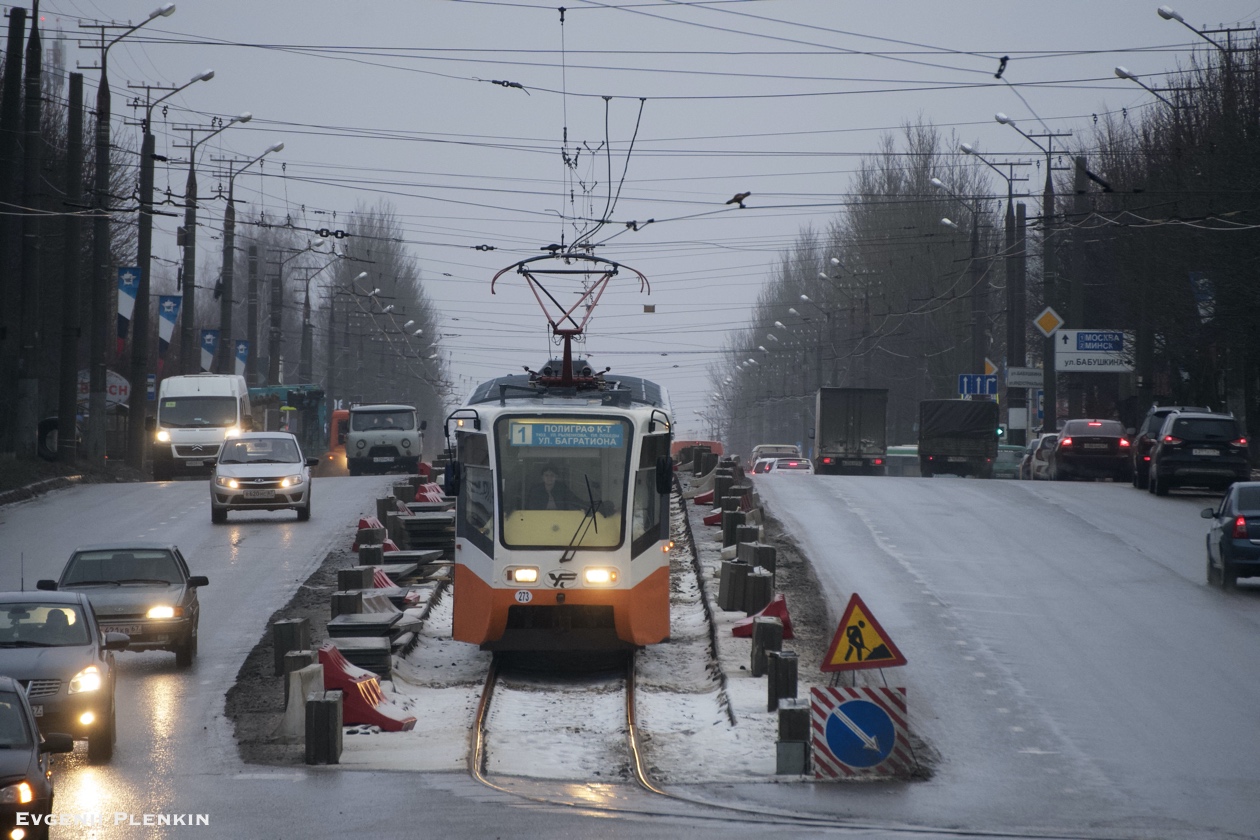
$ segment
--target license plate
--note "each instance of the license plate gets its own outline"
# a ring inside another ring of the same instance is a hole
[[[43,717],[43,705],[33,705],[31,706],[34,717]]]
[[[106,633],[110,632],[119,633],[130,635],[139,635],[142,631],[142,625],[104,625],[100,625],[101,633]]]
[[[1108,448],[1107,444],[1103,443],[1085,443],[1084,446],[1085,449],[1098,450],[1104,450]]]
[[[201,460],[189,460],[184,462],[185,466],[190,467],[190,468],[194,467],[198,468],[206,466],[208,462]]]
[[[394,459],[389,456],[378,456],[373,458],[373,463],[391,463]]]
[[[953,463],[965,463],[967,460],[967,458],[963,456],[952,456],[947,458],[947,461]]]
[[[843,466],[847,466],[858,467],[862,466],[862,460],[844,460],[842,463]]]
[[[1219,456],[1219,451],[1214,449],[1193,449],[1191,453],[1195,456]]]
[[[246,489],[243,493],[245,499],[273,499],[275,496],[275,491],[272,489]]]

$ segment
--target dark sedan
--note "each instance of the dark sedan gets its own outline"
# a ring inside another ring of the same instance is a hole
[[[73,742],[70,735],[62,733],[48,733],[41,736],[34,714],[22,686],[10,677],[0,676],[0,837],[46,838],[48,834],[47,816],[52,810],[54,791],[50,757],[54,753],[65,753],[72,750]],[[24,834],[17,834],[17,828],[22,828]]]
[[[80,547],[73,553],[57,581],[41,580],[37,585],[42,590],[69,590],[83,592],[89,596],[104,631],[122,633],[130,637],[129,650],[165,650],[175,652],[177,666],[183,668],[191,665],[197,652],[200,608],[197,589],[208,584],[207,577],[190,575],[188,564],[177,546],[157,543],[129,543]]]
[[[128,643],[126,635],[102,632],[87,596],[76,592],[0,592],[0,674],[14,678],[25,690],[41,731],[69,733],[74,739],[87,739],[89,760],[103,764],[112,758],[115,740],[115,671],[113,651],[125,649]]]
[[[1050,480],[1064,480],[1074,478],[1095,478],[1110,477],[1117,481],[1129,481],[1132,468],[1130,446],[1125,427],[1117,420],[1075,419],[1066,421],[1048,458],[1048,468]]]
[[[1260,577],[1260,482],[1238,482],[1231,486],[1217,508],[1206,508],[1201,513],[1201,517],[1213,520],[1206,538],[1207,570],[1207,583],[1227,588],[1234,587],[1239,577]]]

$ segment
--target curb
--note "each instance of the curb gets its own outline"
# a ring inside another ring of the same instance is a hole
[[[83,475],[74,475],[51,478],[18,488],[0,493],[0,507],[16,502],[32,498],[54,490],[63,488],[79,482],[83,479]]]

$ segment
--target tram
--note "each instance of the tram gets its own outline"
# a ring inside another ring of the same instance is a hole
[[[452,636],[488,650],[616,650],[658,643],[669,637],[670,566],[669,501],[673,480],[671,415],[666,390],[646,379],[597,371],[573,354],[572,340],[581,334],[605,285],[623,266],[591,255],[533,257],[516,265],[547,314],[553,334],[563,346],[563,355],[534,369],[485,381],[446,420],[445,431],[454,455],[446,474],[447,494],[457,496]],[[542,279],[581,273],[588,279],[577,303],[553,317],[542,299],[557,300],[542,285]],[[539,260],[553,260],[559,267],[537,266]],[[586,311],[580,322],[573,315],[581,308]]]

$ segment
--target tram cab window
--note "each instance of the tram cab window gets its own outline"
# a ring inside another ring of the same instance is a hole
[[[508,547],[614,548],[621,545],[629,446],[632,439],[628,422],[618,418],[533,418],[511,417],[501,419],[496,426],[496,459],[503,512],[502,541]]]
[[[484,433],[459,433],[457,437],[459,461],[462,465],[463,475],[463,489],[457,498],[458,514],[466,527],[462,528],[463,535],[488,554],[492,550],[494,522],[494,482],[490,466],[488,438]]]
[[[669,435],[648,435],[644,437],[638,466],[634,476],[634,495],[631,537],[632,557],[639,555],[663,538],[662,523],[667,521],[667,497],[658,492],[656,481],[658,459],[669,456]]]

